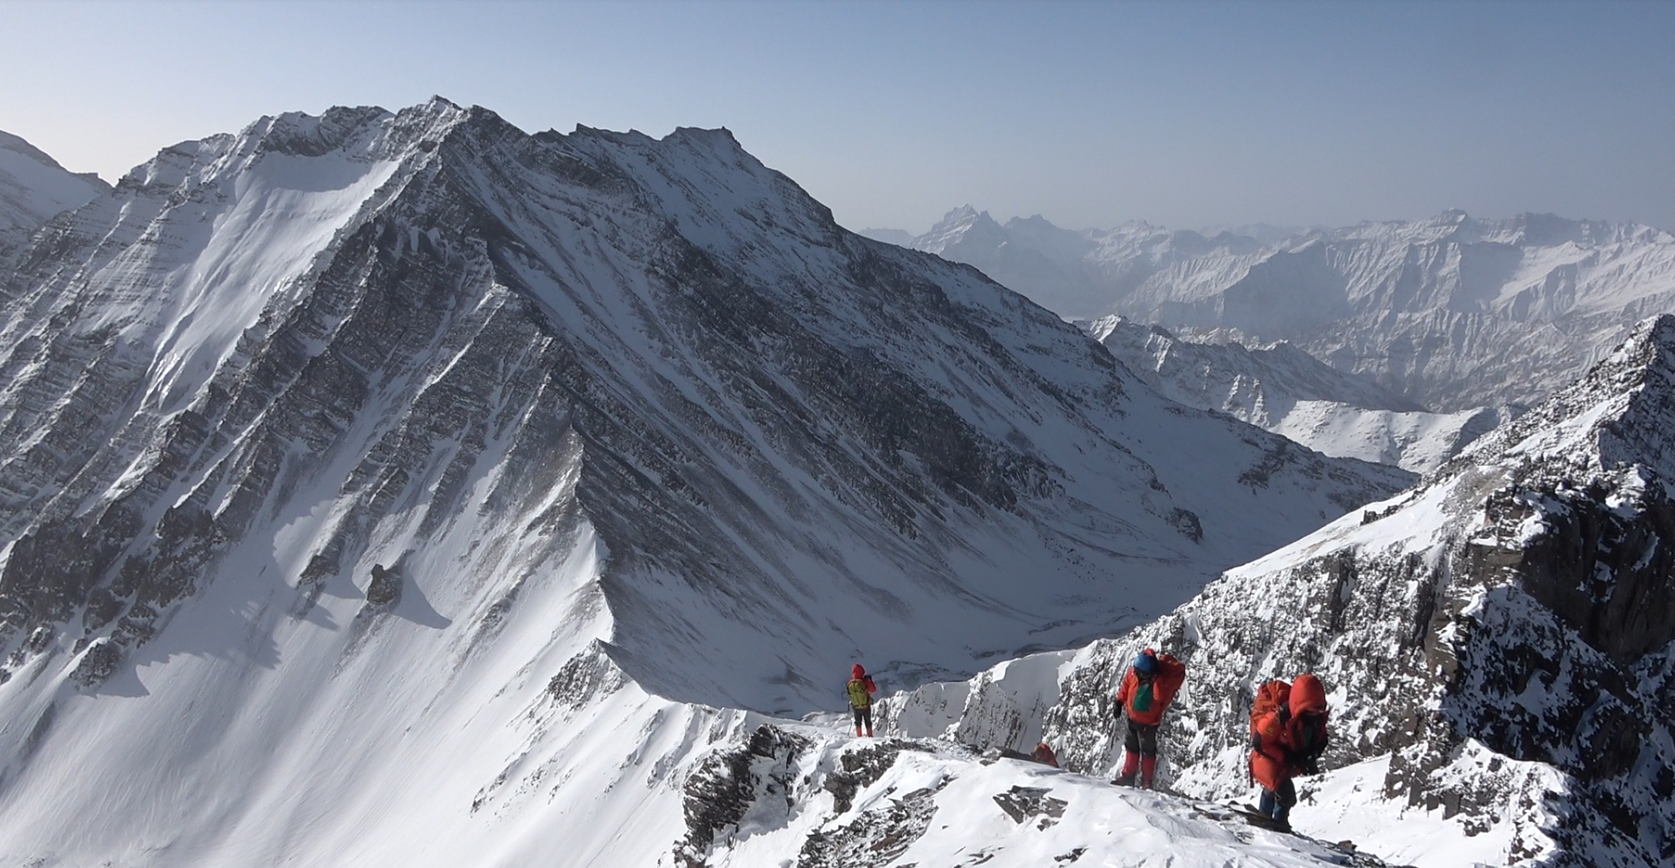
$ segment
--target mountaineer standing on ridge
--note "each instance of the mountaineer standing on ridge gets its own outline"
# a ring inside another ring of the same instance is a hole
[[[847,695],[851,708],[857,737],[862,736],[864,727],[864,734],[869,737],[873,736],[872,703],[871,694],[875,693],[877,689],[873,680],[861,664],[857,663],[852,666],[852,677],[847,685]]]
[[[1164,714],[1184,680],[1186,672],[1184,663],[1168,653],[1158,654],[1148,647],[1140,653],[1126,674],[1116,695],[1116,713],[1126,720],[1125,756],[1122,772],[1112,783],[1132,787],[1139,772],[1139,785],[1145,788],[1153,787],[1157,758],[1157,732]]]
[[[1298,799],[1292,779],[1297,774],[1319,774],[1318,759],[1329,741],[1327,704],[1323,685],[1315,675],[1304,673],[1289,685],[1281,680],[1269,681],[1259,686],[1251,711],[1252,745],[1250,768],[1252,776],[1262,789],[1258,810],[1285,828],[1289,828],[1289,811]]]

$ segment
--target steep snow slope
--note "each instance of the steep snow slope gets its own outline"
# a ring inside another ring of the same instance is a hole
[[[748,156],[726,131],[681,130],[662,140],[591,130],[528,136],[487,111],[436,101],[394,114],[370,107],[263,119],[242,132],[174,146],[34,237],[0,321],[0,485],[0,839],[21,862],[246,865],[252,852],[304,864],[530,864],[557,846],[603,864],[648,864],[668,847],[676,769],[742,718],[716,705],[795,713],[833,706],[848,662],[863,658],[894,684],[972,672],[997,656],[1079,643],[1168,610],[1217,573],[1411,481],[1402,471],[1322,457],[1240,422],[1176,405],[1147,388],[1073,327],[963,266],[849,235],[793,183]],[[448,840],[430,850],[415,828]]]
[[[1305,234],[1271,245],[1225,233],[1212,238],[1137,224],[1079,233],[1014,220],[1003,226],[963,208],[911,245],[968,263],[1069,318],[1090,319],[1114,313],[1168,327],[1186,337],[1213,335],[1255,343],[1287,341],[1339,369],[1361,374],[1429,408],[1450,413],[1486,406],[1535,403],[1585,370],[1644,316],[1675,310],[1675,236],[1656,228],[1528,214],[1505,220],[1480,220],[1454,210],[1427,220],[1377,223]],[[1011,265],[1025,248],[1032,263],[1026,268]],[[1050,245],[1033,241],[1046,235],[1058,240]]]
[[[1277,433],[1324,454],[1392,464],[1423,474],[1436,469],[1476,438],[1515,415],[1516,408],[1486,408],[1450,414],[1433,414],[1361,377],[1336,370],[1284,342],[1251,350],[1237,343],[1204,343],[1184,340],[1158,326],[1145,326],[1115,315],[1088,323],[1085,328],[1136,374],[1168,398],[1193,406],[1218,410]]]
[[[56,215],[84,204],[107,191],[110,187],[93,175],[70,173],[45,154],[15,135],[0,131],[0,275],[9,270],[12,259],[28,241],[30,236]]]
[[[1162,736],[1171,785],[1203,796],[1243,792],[1248,710],[1256,682],[1313,670],[1328,684],[1336,733],[1325,779],[1306,781],[1296,823],[1315,834],[1349,834],[1384,855],[1430,865],[1459,864],[1462,853],[1501,864],[1628,866],[1666,864],[1675,852],[1675,707],[1675,552],[1675,316],[1648,320],[1587,375],[1523,417],[1481,438],[1420,488],[1336,522],[1291,546],[1234,570],[1176,612],[1124,639],[1006,664],[968,683],[925,687],[891,705],[892,728],[922,735],[951,733],[976,744],[1013,744],[1045,735],[1072,768],[1101,771],[1116,761],[1107,710],[1114,680],[1143,645],[1175,650],[1192,672]],[[1450,837],[1458,843],[1440,852],[1432,845]]]

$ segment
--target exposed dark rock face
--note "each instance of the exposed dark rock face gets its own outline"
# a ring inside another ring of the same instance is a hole
[[[604,651],[596,647],[567,661],[548,682],[547,691],[559,704],[572,709],[581,708],[600,697],[613,693],[625,685],[624,675],[611,663]]]
[[[843,753],[840,760],[843,769],[833,771],[825,776],[822,787],[833,795],[835,813],[847,813],[852,806],[855,795],[861,790],[875,782],[894,765],[896,759],[903,750],[924,750],[923,747],[912,742],[896,739],[891,739]]]
[[[923,788],[893,799],[884,807],[872,809],[837,830],[816,832],[809,836],[797,858],[796,868],[876,868],[890,864],[925,833],[936,813],[935,789]]]
[[[1063,815],[1068,802],[1047,795],[1049,790],[1041,788],[1014,786],[1006,793],[995,795],[994,800],[1008,816],[1021,825],[1037,818],[1037,828],[1043,830],[1055,824]]]
[[[94,687],[101,683],[113,673],[123,657],[121,646],[115,641],[108,638],[102,638],[90,644],[70,676],[72,681],[83,687]]]
[[[683,788],[683,805],[688,834],[674,849],[674,860],[684,868],[705,868],[711,849],[753,810],[772,810],[787,816],[798,795],[795,762],[809,746],[807,739],[766,724],[754,731],[744,748],[714,752],[688,777]]]

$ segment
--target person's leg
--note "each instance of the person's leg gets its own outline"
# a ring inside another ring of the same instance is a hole
[[[863,715],[866,709],[852,707],[852,713],[855,730],[855,735],[859,738],[862,734],[863,730],[862,726],[863,722]]]
[[[1276,794],[1276,807],[1273,813],[1274,819],[1280,823],[1289,826],[1288,818],[1290,809],[1295,805],[1297,797],[1293,781],[1288,778],[1282,782],[1279,790]]]
[[[868,738],[873,736],[873,725],[872,708],[870,705],[862,709],[862,715],[864,719],[865,730],[865,734]]]
[[[1115,779],[1114,783],[1127,786],[1134,783],[1140,762],[1140,735],[1138,731],[1140,725],[1125,717],[1126,730],[1124,764],[1121,774]]]
[[[1263,814],[1271,817],[1274,816],[1277,800],[1274,793],[1264,786],[1260,788],[1260,795],[1258,805],[1259,811]]]
[[[1159,725],[1144,725],[1139,736],[1141,779],[1141,786],[1150,789],[1153,785],[1157,760],[1157,733]]]

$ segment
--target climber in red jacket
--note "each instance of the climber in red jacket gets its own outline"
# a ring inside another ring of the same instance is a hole
[[[1115,697],[1118,712],[1127,722],[1123,771],[1112,783],[1128,786],[1135,785],[1137,772],[1139,786],[1151,788],[1154,783],[1157,758],[1157,732],[1163,716],[1185,678],[1185,664],[1168,653],[1159,654],[1148,648],[1141,652],[1127,672]]]
[[[857,738],[862,735],[864,726],[864,734],[869,737],[873,735],[872,704],[871,696],[878,689],[861,664],[857,663],[852,666],[852,678],[847,684],[846,691],[852,711]]]
[[[1259,687],[1251,712],[1252,744],[1250,767],[1252,776],[1262,789],[1259,809],[1283,826],[1289,827],[1288,815],[1297,798],[1293,779],[1297,774],[1319,774],[1319,759],[1329,740],[1327,703],[1323,685],[1314,674],[1301,674],[1288,686],[1282,681],[1267,682]]]

